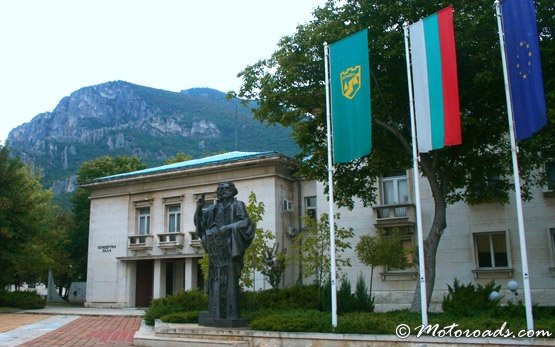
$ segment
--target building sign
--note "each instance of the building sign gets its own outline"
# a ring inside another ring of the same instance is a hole
[[[102,250],[103,253],[110,252],[111,252],[113,248],[114,250],[116,247],[116,245],[101,245],[103,246],[98,246],[98,249]]]

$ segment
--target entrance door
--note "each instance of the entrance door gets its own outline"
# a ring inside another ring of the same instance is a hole
[[[154,260],[143,260],[137,261],[136,276],[136,298],[135,307],[148,307],[153,296],[154,263]]]
[[[173,294],[174,278],[174,263],[172,262],[166,262],[166,296],[171,295]]]

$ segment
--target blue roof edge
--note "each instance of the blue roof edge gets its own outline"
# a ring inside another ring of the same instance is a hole
[[[247,159],[262,158],[264,157],[279,156],[286,158],[288,157],[278,152],[273,151],[255,152],[247,152],[233,151],[212,156],[185,161],[161,166],[150,168],[124,173],[96,178],[87,184],[101,183],[147,175],[178,171],[185,169],[193,168],[206,167],[217,164],[221,164],[235,162]]]

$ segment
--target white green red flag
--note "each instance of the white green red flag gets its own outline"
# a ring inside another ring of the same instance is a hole
[[[413,79],[416,125],[419,152],[427,152],[447,146],[458,145],[462,143],[461,133],[459,99],[456,54],[453,23],[453,8],[449,6],[432,15],[421,20],[409,26],[411,58],[411,67]]]

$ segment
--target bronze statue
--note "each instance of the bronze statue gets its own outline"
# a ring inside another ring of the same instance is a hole
[[[235,198],[238,192],[234,184],[230,182],[219,183],[216,192],[218,202],[204,209],[204,195],[198,199],[194,220],[196,231],[202,242],[203,246],[209,257],[208,291],[209,301],[208,312],[202,312],[199,318],[199,325],[230,327],[246,325],[246,321],[240,319],[238,298],[239,292],[239,280],[243,266],[243,257],[245,251],[253,240],[255,227],[249,217],[244,203]]]

